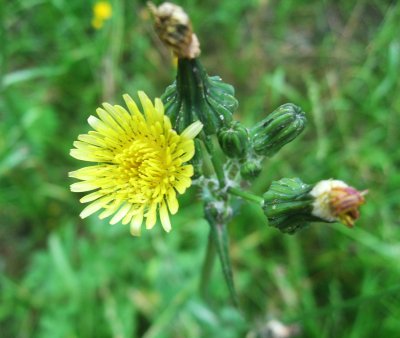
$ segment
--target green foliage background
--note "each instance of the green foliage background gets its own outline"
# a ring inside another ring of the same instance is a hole
[[[253,192],[262,194],[274,179],[298,176],[308,183],[332,177],[342,179],[361,189],[369,188],[368,202],[362,209],[362,216],[352,231],[341,225],[317,224],[294,236],[284,235],[269,227],[261,211],[251,204],[242,204],[239,216],[230,224],[231,250],[237,288],[242,308],[240,312],[230,306],[220,267],[216,265],[210,287],[210,300],[207,304],[198,296],[197,285],[208,234],[208,226],[202,218],[202,207],[194,191],[182,197],[180,211],[173,219],[173,232],[166,235],[159,226],[139,238],[130,237],[128,229],[122,225],[110,226],[93,216],[83,222],[78,216],[82,206],[70,191],[67,173],[81,165],[67,155],[77,134],[88,131],[87,118],[102,101],[122,103],[122,94],[144,90],[152,97],[161,95],[165,87],[173,80],[175,71],[169,53],[157,39],[143,1],[113,1],[113,18],[98,32],[91,27],[93,1],[18,0],[0,2],[0,72],[0,337],[245,337],[249,331],[262,328],[270,317],[300,326],[302,337],[396,337],[400,329],[400,233],[399,229],[400,151],[399,145],[400,95],[400,5],[398,1],[269,0],[178,1],[190,14],[202,47],[202,61],[210,75],[218,75],[235,86],[240,105],[237,117],[249,126],[283,103],[292,102],[302,107],[310,122],[303,136],[287,146],[265,165],[265,169],[254,184]]]

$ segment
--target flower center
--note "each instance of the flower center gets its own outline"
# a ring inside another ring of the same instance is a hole
[[[144,136],[133,141],[131,145],[115,156],[114,162],[118,167],[118,177],[125,187],[119,191],[125,193],[131,203],[144,203],[161,202],[161,201],[175,179],[175,172],[176,168],[174,164],[171,160],[170,147],[166,146],[165,142],[161,142],[163,138],[157,140]]]

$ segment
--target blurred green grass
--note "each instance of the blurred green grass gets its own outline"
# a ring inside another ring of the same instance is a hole
[[[86,119],[103,100],[121,103],[123,93],[135,94],[138,88],[158,97],[175,76],[169,52],[156,39],[144,1],[113,1],[113,18],[99,31],[90,27],[93,2],[54,0],[22,0],[2,3],[0,43],[0,270],[0,324],[2,337],[242,337],[250,330],[261,327],[271,317],[301,326],[301,337],[375,337],[396,337],[400,329],[399,266],[400,249],[399,212],[400,173],[399,125],[400,113],[400,37],[399,33],[400,3],[395,1],[280,1],[276,0],[228,1],[180,1],[191,16],[202,45],[202,60],[210,75],[217,74],[235,86],[240,105],[237,117],[249,126],[283,103],[292,101],[308,113],[309,125],[302,137],[286,147],[266,164],[262,174],[254,183],[254,192],[261,193],[277,178],[298,176],[308,183],[331,177],[342,179],[361,189],[368,188],[370,192],[355,229],[350,230],[340,225],[316,225],[294,236],[284,236],[268,226],[261,212],[250,204],[242,205],[239,216],[230,224],[231,250],[237,287],[243,311],[239,313],[227,304],[228,295],[218,266],[210,284],[210,304],[203,302],[197,294],[197,285],[208,232],[195,191],[181,198],[181,210],[173,219],[174,231],[167,236],[159,227],[137,239],[130,237],[125,226],[111,226],[92,217],[84,221],[77,217],[82,206],[69,190],[68,172],[80,165],[67,154],[78,133],[87,132]]]

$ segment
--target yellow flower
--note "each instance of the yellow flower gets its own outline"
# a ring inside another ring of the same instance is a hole
[[[71,191],[76,192],[94,191],[81,198],[82,203],[92,202],[79,214],[83,219],[99,210],[104,209],[98,218],[102,219],[111,216],[110,224],[119,223],[130,224],[131,233],[139,236],[143,218],[146,218],[146,228],[150,229],[155,225],[158,213],[164,230],[169,232],[171,228],[169,213],[175,214],[178,209],[177,192],[182,195],[190,185],[194,167],[185,163],[193,157],[195,150],[193,140],[202,129],[202,124],[198,121],[190,125],[179,135],[172,128],[170,120],[164,113],[164,108],[160,99],[155,99],[154,105],[144,92],[137,92],[144,111],[143,115],[129,95],[123,96],[129,111],[120,106],[106,103],[96,111],[99,117],[90,116],[88,122],[94,130],[79,136],[70,152],[71,156],[77,159],[97,163],[69,173],[69,175],[82,181],[71,185]]]
[[[104,21],[108,20],[112,15],[112,9],[111,4],[107,1],[97,1],[93,7],[93,13],[92,26],[97,29],[99,29],[103,27]]]

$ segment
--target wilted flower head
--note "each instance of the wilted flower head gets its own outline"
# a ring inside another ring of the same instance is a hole
[[[104,21],[108,20],[112,15],[112,8],[111,4],[107,1],[98,1],[94,4],[93,9],[93,13],[92,26],[97,29],[99,29],[103,27]]]
[[[182,7],[176,5],[168,2],[163,3],[157,7],[149,1],[148,6],[154,17],[155,23],[155,29],[161,41],[170,47],[178,58],[186,58],[193,59],[200,55],[200,45],[197,36],[193,33],[191,21],[189,17]]]
[[[263,206],[264,212],[268,219],[270,225],[275,227],[286,233],[293,233],[307,226],[308,222],[332,222],[339,221],[352,228],[354,223],[359,217],[359,207],[365,202],[364,197],[366,191],[360,192],[342,181],[336,180],[323,180],[314,185],[306,184],[297,178],[286,178],[272,182],[270,189],[263,195],[264,201]]]
[[[109,224],[114,224],[121,221],[124,225],[130,223],[131,232],[134,236],[139,234],[143,218],[146,218],[146,228],[153,228],[158,213],[163,227],[167,232],[171,229],[169,213],[175,214],[178,209],[177,193],[183,194],[190,185],[194,167],[185,163],[193,157],[195,149],[193,140],[202,129],[202,123],[196,122],[186,128],[180,135],[174,130],[168,117],[164,115],[164,108],[160,99],[156,99],[154,105],[143,91],[138,93],[144,113],[143,115],[129,95],[123,95],[129,111],[120,106],[104,103],[102,108],[97,109],[98,118],[90,115],[88,122],[94,130],[79,136],[70,153],[76,159],[98,163],[72,172],[69,175],[82,181],[71,185],[71,190],[75,192],[94,191],[80,199],[82,203],[90,203],[79,215],[84,218],[103,208],[105,210],[98,216],[102,219],[113,215]]]
[[[365,203],[364,195],[368,192],[364,191],[361,192],[339,180],[334,180],[324,180],[317,183],[311,191],[310,193],[315,199],[313,203],[313,209],[312,214],[327,221],[334,221],[338,220],[349,227],[353,227],[354,223],[360,216],[359,209],[360,206]]]

